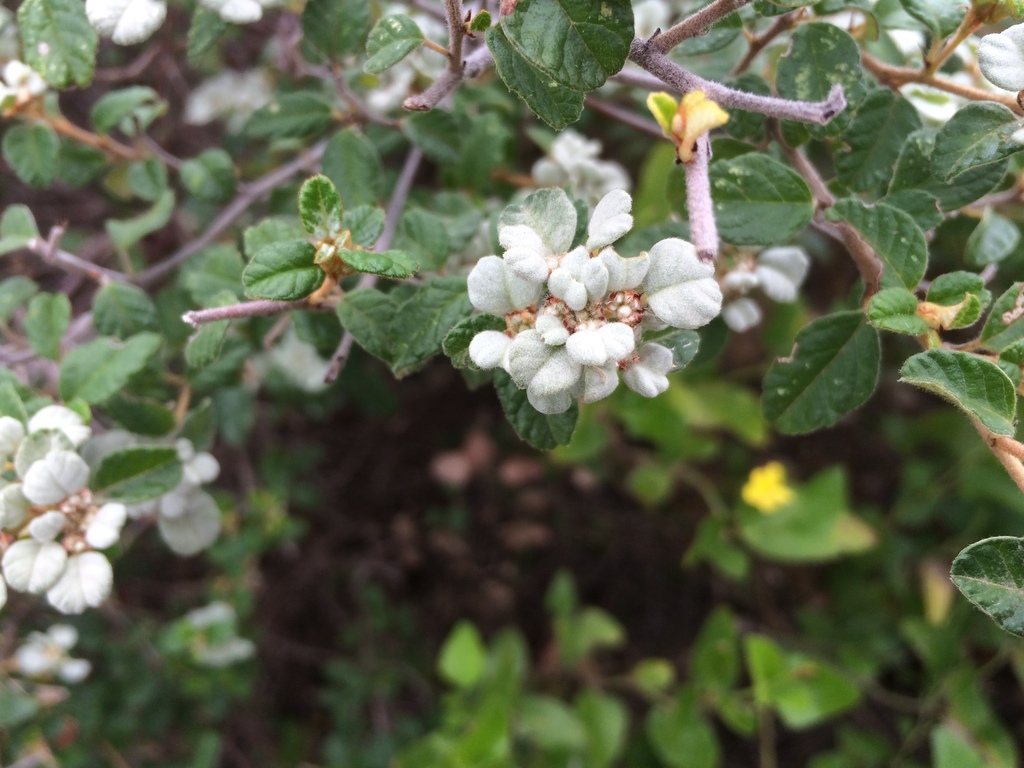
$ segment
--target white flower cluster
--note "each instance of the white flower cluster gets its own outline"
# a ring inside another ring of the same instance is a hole
[[[674,358],[669,348],[656,343],[640,343],[642,331],[666,328],[697,329],[712,320],[721,310],[722,295],[711,265],[700,263],[692,244],[677,238],[664,239],[635,258],[624,258],[611,246],[632,228],[631,197],[623,189],[610,192],[598,203],[590,219],[585,244],[572,248],[578,218],[574,207],[562,189],[544,189],[530,195],[521,206],[508,207],[499,221],[498,234],[505,255],[482,258],[467,277],[470,300],[479,311],[505,317],[506,331],[481,331],[472,340],[468,351],[473,362],[482,369],[503,368],[526,394],[533,407],[545,414],[565,412],[576,398],[587,404],[607,396],[618,386],[619,370],[630,389],[651,398],[666,390]]]
[[[85,10],[89,22],[100,34],[110,38],[118,45],[133,45],[148,39],[162,24],[166,18],[167,8],[165,0],[86,0]],[[200,0],[201,5],[219,14],[224,21],[237,24],[248,24],[261,19],[264,9],[280,5],[280,0]]]
[[[10,416],[0,417],[0,463],[12,467],[17,479],[0,487],[0,528],[8,534],[2,561],[3,578],[0,582],[0,605],[7,600],[6,587],[34,594],[46,593],[48,601],[62,613],[75,614],[102,603],[110,593],[113,577],[110,563],[100,551],[115,543],[128,513],[123,503],[96,504],[88,487],[90,468],[77,450],[92,433],[79,414],[64,406],[50,405],[39,410],[25,425]]]
[[[806,276],[811,261],[802,248],[791,245],[766,249],[757,256],[756,261],[746,260],[739,263],[720,280],[726,300],[722,313],[723,320],[730,329],[736,332],[743,332],[759,324],[762,318],[762,312],[759,304],[747,295],[757,288],[771,300],[780,303],[790,303],[796,300],[798,291]]]
[[[532,178],[539,186],[564,188],[569,187],[591,207],[613,190],[629,190],[631,181],[624,168],[619,163],[598,159],[603,146],[599,141],[587,139],[571,129],[560,133],[553,143],[548,156],[537,161],[532,170]]]
[[[49,679],[55,677],[63,683],[74,684],[82,681],[88,676],[92,667],[88,660],[71,657],[69,652],[76,645],[78,638],[77,630],[72,626],[64,624],[54,624],[45,632],[32,632],[14,653],[15,670],[24,677]]]
[[[270,102],[273,97],[273,85],[270,77],[264,70],[254,69],[242,72],[226,69],[205,81],[192,91],[187,100],[184,118],[186,123],[197,125],[205,124],[217,119],[226,119],[228,129],[233,132],[238,131],[253,112]]]
[[[191,635],[188,647],[192,658],[201,665],[216,668],[225,667],[251,658],[256,650],[253,641],[237,636],[237,616],[233,607],[223,601],[215,601],[206,606],[192,610],[183,619]]]
[[[0,113],[16,108],[41,95],[47,90],[47,85],[43,78],[29,66],[18,60],[12,60],[5,64],[0,75]]]
[[[251,368],[258,378],[262,380],[272,371],[278,372],[290,383],[300,390],[310,393],[322,392],[327,386],[325,378],[331,366],[331,362],[321,357],[313,344],[302,340],[292,328],[283,334],[280,341],[265,352],[250,360]]]

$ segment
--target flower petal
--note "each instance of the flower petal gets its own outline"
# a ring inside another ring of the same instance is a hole
[[[986,79],[998,87],[1013,91],[1024,89],[1024,24],[1017,24],[1000,33],[987,35],[981,39],[977,49],[978,65]]]
[[[33,463],[25,474],[22,486],[22,492],[26,498],[34,504],[43,505],[55,504],[84,488],[88,481],[90,472],[87,464],[76,452],[63,450],[49,452],[43,459]]]
[[[487,370],[499,367],[504,360],[512,340],[505,334],[499,331],[487,330],[476,334],[471,341],[469,348],[469,355],[474,364],[482,369]]]
[[[89,607],[97,607],[104,602],[111,592],[113,577],[111,565],[105,556],[97,552],[86,552],[68,558],[67,565],[58,581],[47,592],[47,600],[59,611],[66,614],[79,614]]]
[[[5,580],[15,590],[37,594],[46,590],[58,580],[64,570],[68,558],[65,550],[60,544],[53,542],[40,542],[33,539],[23,539],[12,544],[4,554],[2,562]]]
[[[700,262],[692,245],[680,239],[670,238],[659,242],[650,250],[650,266],[644,285],[649,308],[658,318],[674,327],[684,329],[695,329],[705,325],[718,315],[721,309],[722,299],[721,289],[714,277],[714,266]]]
[[[760,308],[754,300],[747,298],[741,298],[730,303],[723,308],[722,313],[723,320],[732,331],[742,333],[754,327],[760,323],[762,316]]]
[[[598,203],[591,217],[588,229],[587,249],[592,250],[608,246],[626,234],[633,227],[633,218],[630,214],[632,203],[631,197],[626,191],[619,189],[610,192]]]

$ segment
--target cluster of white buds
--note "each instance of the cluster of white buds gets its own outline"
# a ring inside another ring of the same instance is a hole
[[[592,207],[607,194],[614,190],[629,190],[630,180],[624,168],[619,163],[598,159],[603,146],[599,141],[587,139],[573,130],[565,130],[559,134],[552,144],[548,155],[535,163],[532,170],[532,178],[537,185],[564,188],[569,188]]]
[[[164,22],[167,12],[166,0],[86,0],[85,11],[90,23],[100,34],[110,38],[118,45],[133,45],[148,39]],[[200,0],[201,5],[221,16],[224,21],[237,24],[247,24],[257,21],[262,17],[264,9],[280,5],[282,0]]]
[[[207,605],[190,611],[182,621],[186,628],[188,650],[194,661],[200,665],[215,668],[225,667],[251,658],[255,653],[256,648],[251,640],[238,636],[237,617],[234,607],[222,601],[215,601]]]
[[[43,78],[29,66],[18,60],[11,60],[5,64],[0,75],[0,115],[19,108],[28,102],[44,94],[47,89],[47,84]]]
[[[261,69],[242,71],[225,69],[202,83],[191,92],[186,103],[184,118],[185,122],[194,125],[202,125],[217,119],[225,119],[229,130],[233,132],[240,130],[251,114],[273,99],[273,84],[267,72]]]
[[[742,259],[720,279],[726,302],[722,310],[722,318],[729,328],[736,332],[743,332],[759,324],[762,318],[761,307],[747,295],[757,288],[771,300],[780,303],[790,303],[796,300],[798,291],[806,276],[811,261],[802,248],[791,246],[783,246],[764,250],[754,259]]]
[[[564,413],[577,398],[586,404],[607,397],[618,385],[620,370],[628,387],[645,396],[653,397],[669,388],[666,375],[674,365],[672,350],[653,342],[643,343],[642,332],[666,328],[695,329],[704,326],[721,311],[722,295],[711,265],[700,262],[691,243],[675,238],[662,240],[635,258],[624,258],[611,246],[632,228],[631,197],[623,189],[610,192],[599,202],[591,215],[584,244],[572,248],[578,219],[575,208],[562,189],[544,189],[530,195],[521,206],[511,206],[501,216],[497,235],[506,252],[481,259],[468,276],[469,298],[479,311],[505,317],[506,331],[481,331],[472,340],[468,351],[473,362],[482,369],[503,368],[527,394],[530,404],[544,414]]]
[[[0,487],[0,523],[4,551],[2,561],[3,578],[0,582],[0,600],[6,601],[6,587],[34,594],[46,593],[48,601],[62,613],[75,614],[102,603],[110,593],[113,576],[110,563],[100,551],[116,543],[127,514],[125,506],[117,502],[96,503],[88,486],[91,468],[77,451],[92,432],[78,413],[63,406],[53,405],[42,408],[25,425],[10,416],[0,417],[0,463],[11,470],[16,478]]]
[[[69,652],[76,645],[78,638],[77,630],[72,626],[64,624],[54,624],[45,632],[32,632],[16,650],[14,656],[14,671],[25,677],[37,679],[48,679],[55,678],[66,684],[75,684],[85,679],[91,671],[91,665],[88,660],[71,657]]]

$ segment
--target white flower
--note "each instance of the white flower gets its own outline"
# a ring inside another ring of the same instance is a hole
[[[88,607],[97,607],[104,602],[109,595],[112,587],[113,575],[110,563],[103,554],[96,552],[85,552],[68,558],[66,567],[58,580],[47,590],[47,600],[59,611],[66,614],[80,614]]]
[[[279,4],[278,0],[200,0],[201,4],[207,8],[217,13],[227,22],[238,24],[247,24],[257,21],[262,17],[263,9],[275,6]]]
[[[571,334],[565,344],[569,356],[580,365],[589,366],[603,366],[610,362],[617,362],[632,353],[635,347],[635,340],[633,328],[619,321],[605,324],[595,329],[582,328]]]
[[[583,310],[589,300],[598,300],[606,294],[609,280],[608,268],[600,258],[592,258],[586,248],[581,246],[566,254],[557,268],[552,271],[548,281],[548,291],[554,296],[563,300],[569,308],[575,311]]]
[[[121,530],[127,520],[127,509],[125,505],[117,502],[108,502],[98,509],[96,514],[86,531],[86,542],[95,549],[105,549],[113,545],[119,539]]]
[[[57,670],[58,677],[61,681],[67,684],[75,684],[80,682],[86,678],[91,672],[91,664],[88,660],[82,659],[75,659],[69,658],[64,661]]]
[[[469,345],[469,355],[475,365],[482,369],[487,370],[503,366],[512,340],[504,333],[498,331],[488,330],[476,334]]]
[[[221,529],[221,520],[220,511],[212,497],[202,490],[185,488],[173,491],[161,498],[158,525],[161,534],[170,549],[178,554],[187,556],[195,554],[213,543]]]
[[[604,263],[609,275],[607,290],[611,292],[636,289],[643,281],[649,268],[649,256],[645,251],[636,257],[628,258],[621,257],[614,249],[606,248],[597,257]]]
[[[640,348],[637,361],[625,369],[623,377],[628,387],[643,396],[652,398],[662,393],[668,389],[669,383],[666,375],[672,368],[674,363],[672,353],[667,347],[654,343],[647,343]]]
[[[10,416],[0,416],[0,463],[9,460],[16,452],[18,447],[25,436],[25,429],[20,421]]]
[[[8,88],[17,94],[19,98],[29,98],[41,95],[46,91],[47,85],[44,79],[29,66],[18,60],[11,60],[5,66],[2,73],[2,77]]]
[[[37,541],[42,543],[53,541],[67,523],[67,517],[64,513],[56,511],[49,511],[32,520],[29,524],[28,531],[31,537]]]
[[[236,617],[235,609],[228,603],[221,601],[215,601],[205,606],[189,611],[184,618],[193,628],[199,630],[222,624],[234,624]]]
[[[737,333],[741,333],[755,326],[761,321],[762,315],[760,308],[756,302],[748,298],[740,298],[726,305],[722,311],[723,320],[730,329]]]
[[[807,275],[810,261],[806,253],[800,247],[784,246],[767,249],[758,256],[755,273],[765,294],[775,302],[788,303],[796,301],[798,290]]]
[[[35,462],[30,466],[23,479],[22,494],[31,502],[38,505],[48,505],[57,503],[85,488],[89,478],[89,468],[85,461],[74,451],[58,450],[49,453],[42,459]]]
[[[583,391],[580,399],[584,403],[592,403],[609,396],[616,388],[619,382],[617,362],[609,361],[606,365],[599,367],[585,367],[583,373]]]
[[[570,357],[565,347],[553,347],[546,345],[537,330],[530,330],[519,333],[513,340],[508,353],[508,371],[518,386],[527,390],[528,400],[539,411],[546,414],[565,412],[571,405],[583,373],[582,366]]]
[[[273,97],[273,85],[271,79],[263,70],[254,69],[246,72],[225,70],[206,80],[191,92],[186,104],[184,119],[186,123],[197,125],[205,124],[217,119],[226,118],[229,130],[236,132],[255,111],[269,102]]]
[[[665,0],[643,0],[634,4],[633,8],[635,36],[643,40],[647,40],[659,29],[664,30],[668,28],[668,24],[671,18],[671,10]]]
[[[479,311],[501,316],[514,311],[523,309],[537,302],[543,290],[543,282],[525,279],[514,272],[502,258],[492,255],[480,260],[469,274],[467,282],[470,301]]]
[[[375,112],[388,112],[399,107],[418,78],[428,83],[440,76],[446,65],[446,59],[420,45],[394,66],[377,76],[379,81],[365,95],[367,105]],[[391,4],[381,8],[380,18],[396,14],[408,15],[420,29],[425,37],[443,46],[447,44],[447,26],[435,17],[427,14],[409,13],[410,7],[402,4]]]
[[[4,554],[2,562],[5,579],[12,589],[35,594],[41,593],[54,584],[64,571],[68,559],[66,551],[59,543],[51,542],[44,543],[31,539],[23,539],[12,544]]]
[[[78,447],[91,436],[91,428],[85,424],[82,418],[78,413],[67,407],[58,405],[48,405],[36,412],[29,420],[27,430],[29,434],[48,429],[60,431],[66,436],[73,446]]]
[[[617,189],[630,189],[630,180],[628,174],[618,163],[596,159],[602,149],[599,142],[587,139],[573,130],[564,130],[553,142],[549,156],[538,161],[532,169],[532,175],[536,183],[543,186],[572,187],[573,191],[591,205],[595,204],[610,191]]]
[[[760,285],[760,280],[753,270],[742,268],[738,268],[732,270],[725,275],[722,281],[722,286],[727,290],[738,293],[746,293]]]
[[[1024,24],[1018,24],[998,33],[987,35],[981,39],[977,49],[978,64],[985,78],[998,87],[1013,91],[1024,90]]]
[[[695,329],[705,325],[718,315],[721,309],[722,299],[721,289],[714,277],[714,267],[699,260],[692,244],[677,238],[669,238],[656,243],[649,252],[650,264],[644,283],[645,293],[649,308],[658,318],[673,327],[684,329]]]
[[[588,239],[585,247],[591,251],[609,246],[628,232],[633,227],[633,218],[630,213],[632,204],[631,196],[621,188],[610,192],[602,198],[593,211],[588,227]]]
[[[166,4],[161,0],[86,0],[85,10],[90,23],[100,34],[111,38],[117,45],[132,45],[148,39],[162,24],[166,16]]]
[[[29,677],[44,677],[55,673],[64,683],[78,683],[88,675],[91,669],[90,663],[83,659],[72,659],[68,653],[77,642],[78,634],[73,626],[62,624],[54,624],[44,633],[32,632],[15,653],[14,657],[19,673]]]
[[[262,357],[262,361],[281,373],[294,385],[305,392],[314,393],[324,390],[328,385],[325,379],[331,363],[321,357],[313,344],[302,340],[294,330],[289,329],[278,343],[272,346]],[[203,453],[199,462],[207,464],[210,468],[217,467],[211,478],[200,482],[211,482],[219,472],[219,467],[212,455]],[[190,473],[190,467],[187,463],[185,467],[186,479]]]
[[[23,496],[21,483],[13,483],[0,490],[0,529],[8,529],[17,527],[24,521],[31,503]]]
[[[206,645],[195,649],[195,660],[208,667],[221,668],[252,657],[255,652],[255,645],[249,639],[234,637],[212,645]]]
[[[536,330],[540,333],[544,343],[550,346],[559,346],[566,343],[570,335],[561,318],[553,314],[542,314],[537,319],[535,325]]]

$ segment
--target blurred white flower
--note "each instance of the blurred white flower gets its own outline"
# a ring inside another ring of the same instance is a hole
[[[98,552],[85,552],[70,556],[60,577],[47,591],[47,600],[59,611],[66,614],[79,614],[89,607],[97,607],[104,602],[111,592],[113,577],[111,565],[105,556]]]
[[[0,416],[0,462],[8,461],[13,457],[18,447],[25,436],[25,429],[21,422],[9,416]]]
[[[228,129],[233,132],[239,130],[252,113],[269,102],[273,97],[273,85],[268,74],[259,68],[243,72],[225,70],[206,80],[191,92],[186,104],[184,118],[186,123],[197,125],[205,124],[217,119],[226,119]]]
[[[75,448],[81,445],[91,436],[91,429],[77,412],[64,406],[56,405],[44,406],[28,420],[28,433],[31,434],[43,430],[55,430],[63,433]]]
[[[612,190],[629,190],[631,186],[630,179],[624,168],[616,162],[600,160],[601,144],[597,141],[588,139],[570,129],[560,133],[553,143],[548,156],[537,161],[532,170],[533,179],[539,186],[571,187],[575,194],[587,201],[589,205],[594,205]]]
[[[294,330],[290,329],[284,333],[279,341],[253,360],[254,369],[265,374],[271,369],[278,371],[297,388],[305,392],[314,393],[324,390],[328,385],[325,378],[330,367],[330,361],[321,357],[313,344],[300,339]],[[208,454],[203,454],[210,458],[202,460],[208,464],[214,458]],[[215,472],[212,478],[200,482],[211,482],[216,476]],[[187,464],[185,472],[191,471]]]
[[[749,298],[741,298],[724,305],[722,312],[722,317],[727,326],[734,332],[741,333],[759,324],[762,318],[761,309],[755,301]]]
[[[57,542],[40,542],[33,539],[23,539],[12,543],[4,554],[2,561],[4,577],[8,585],[17,591],[39,594],[50,588],[60,577],[64,571],[68,559],[66,550]]]
[[[148,39],[162,24],[166,16],[167,9],[164,0],[86,0],[85,10],[90,24],[102,35],[111,38],[117,45],[133,45]]]
[[[14,657],[18,672],[28,677],[40,678],[56,676],[63,682],[70,684],[81,682],[91,672],[91,665],[87,660],[70,657],[69,652],[77,642],[78,634],[73,626],[62,624],[54,624],[45,633],[32,632],[15,652]]]
[[[127,509],[125,505],[117,502],[108,502],[98,509],[92,521],[86,530],[85,538],[88,544],[96,549],[105,549],[113,545],[119,539],[121,530],[127,520]]]
[[[1000,88],[1016,92],[1024,89],[1024,24],[1017,24],[1001,32],[987,35],[982,38],[977,49],[978,63],[982,73],[988,81]]]
[[[237,24],[246,24],[258,21],[261,17],[265,8],[275,7],[281,4],[280,0],[200,0],[201,5],[219,14],[224,21]]]
[[[43,459],[33,462],[23,477],[22,492],[25,497],[34,504],[41,505],[55,504],[85,488],[88,482],[90,470],[85,461],[74,451],[59,450],[48,453]]]

